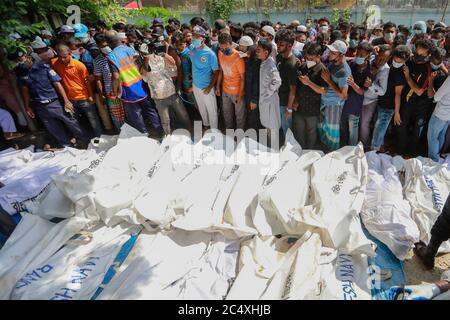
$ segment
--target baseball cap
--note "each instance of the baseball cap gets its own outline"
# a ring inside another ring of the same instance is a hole
[[[73,33],[75,32],[74,28],[68,25],[63,25],[62,27],[61,25],[60,32],[61,33]]]
[[[347,47],[346,43],[341,40],[336,40],[336,41],[331,44],[332,45],[327,45],[327,47],[330,51],[334,52],[338,52],[342,54],[344,54],[346,53],[348,48]]]
[[[252,39],[248,36],[244,36],[240,38],[239,45],[244,46],[252,46],[254,43]]]
[[[51,32],[48,30],[42,30],[41,33],[41,35],[46,36],[51,36],[49,37],[53,36]]]
[[[299,25],[297,28],[297,31],[300,32],[307,32],[307,27],[303,25]]]
[[[9,34],[9,37],[14,40],[19,40],[23,38],[16,32]]]
[[[83,24],[74,24],[73,27],[75,33],[74,36],[78,38],[83,38],[87,37],[87,34],[89,30],[87,26]]]
[[[268,25],[267,25],[263,27],[262,30],[267,33],[273,36],[274,38],[276,34],[276,33],[273,27],[272,27]]]
[[[206,37],[207,35],[205,29],[200,26],[195,26],[193,29],[192,33],[202,36],[202,37]]]
[[[46,46],[48,45],[44,42],[43,42],[41,38],[36,38],[32,43],[31,41],[31,45],[32,49],[40,49],[48,47]]]
[[[159,25],[161,26],[165,25],[163,24],[163,20],[160,18],[156,18],[153,20],[153,24],[151,25],[155,26]]]

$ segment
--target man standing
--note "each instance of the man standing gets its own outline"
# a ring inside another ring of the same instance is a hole
[[[272,47],[271,57],[276,61],[277,53],[278,55],[278,50],[277,45],[275,41],[276,33],[273,27],[269,25],[266,25],[261,29],[260,34],[260,38],[263,38],[267,40],[271,43]]]
[[[163,130],[159,116],[154,104],[148,99],[148,95],[144,89],[142,78],[136,65],[133,58],[135,51],[131,48],[122,44],[119,36],[116,31],[111,30],[106,32],[107,43],[112,50],[107,56],[111,68],[113,81],[113,85],[111,98],[120,97],[124,105],[126,116],[126,121],[132,126],[143,133],[149,133],[144,122],[144,117],[148,119],[152,125],[158,132],[158,134],[163,135]]]
[[[201,26],[195,26],[193,29],[193,34],[192,47],[190,53],[190,57],[192,64],[193,90],[194,94],[203,122],[203,126],[213,129],[218,129],[218,118],[216,96],[214,90],[216,83],[219,69],[217,57],[213,51],[205,45],[205,40],[207,36],[206,32]]]
[[[292,128],[292,115],[297,83],[297,66],[298,60],[292,52],[292,50],[295,40],[295,35],[292,30],[284,29],[279,31],[276,37],[276,40],[278,48],[277,65],[282,81],[281,87],[279,88],[280,108],[283,133],[286,134],[288,129]]]
[[[40,58],[40,62],[31,63],[31,59],[27,64],[30,73],[25,74],[19,78],[19,83],[23,96],[26,110],[29,116],[33,119],[37,115],[51,135],[55,137],[62,146],[71,146],[70,138],[67,134],[65,128],[69,129],[76,137],[87,143],[89,140],[81,129],[77,120],[69,114],[74,112],[74,108],[67,95],[61,83],[62,79],[49,65],[50,61],[54,56],[54,52],[48,47],[41,48],[41,44],[36,42],[31,45],[38,53]],[[60,96],[64,102],[64,109],[59,100]]]
[[[93,88],[92,88],[88,78],[89,75],[86,67],[83,63],[72,58],[70,49],[66,45],[61,45],[57,47],[58,59],[53,62],[52,67],[62,79],[63,85],[71,104],[73,104],[76,113],[79,119],[83,117],[87,117],[93,133],[93,137],[98,137],[101,135],[102,131],[101,125],[93,99]]]
[[[226,129],[245,129],[246,115],[244,94],[245,78],[245,63],[237,50],[232,47],[232,36],[227,33],[221,33],[218,38],[220,49],[218,56],[220,65],[220,69],[218,79],[216,86],[216,94],[222,96],[223,112]],[[236,128],[234,125],[234,115],[236,118]]]

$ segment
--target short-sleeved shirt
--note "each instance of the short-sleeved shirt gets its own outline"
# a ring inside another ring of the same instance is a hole
[[[218,56],[220,67],[223,73],[222,84],[223,91],[229,94],[233,95],[237,95],[241,88],[241,79],[245,80],[245,62],[240,56],[238,51],[232,48],[232,54],[227,56],[220,50]]]
[[[54,87],[54,82],[62,81],[57,73],[51,68],[49,64],[44,64],[40,62],[38,63],[34,63],[30,71],[18,78],[20,86],[25,86],[29,88],[30,97],[33,102],[44,103],[48,103],[58,98],[58,95]]]
[[[282,83],[279,89],[280,106],[287,106],[289,97],[290,86],[297,85],[297,64],[298,60],[294,54],[292,54],[287,58],[285,58],[280,55],[277,56],[277,67],[279,71]]]
[[[298,80],[297,95],[299,98],[299,107],[296,112],[305,116],[320,116],[321,95],[313,90],[310,86],[305,85]],[[313,67],[309,69],[305,64],[300,67],[300,71],[301,71],[303,75],[307,75],[312,82],[321,87],[326,87],[328,86],[321,76],[322,71],[327,68],[320,62]]]
[[[110,95],[112,91],[112,76],[109,65],[108,61],[104,55],[100,54],[93,60],[94,75],[100,77],[102,81],[105,94]]]
[[[429,63],[418,64],[410,60],[408,60],[406,64],[410,71],[410,75],[412,80],[416,83],[419,88],[426,88],[428,85],[429,77],[431,74],[431,67]],[[420,97],[407,85],[404,90],[404,94],[406,101],[411,103],[428,101],[428,95],[426,89]]]
[[[183,51],[183,52],[179,53],[180,58],[181,62],[181,66],[183,75],[183,89],[186,90],[192,87],[192,71],[191,62],[189,56],[189,52],[190,52],[189,48],[186,47]]]
[[[348,64],[344,61],[341,65],[337,66],[332,63],[328,68],[330,72],[331,76],[331,80],[336,83],[339,88],[343,88],[348,87],[347,80],[351,74],[351,70]],[[327,91],[322,97],[322,103],[325,105],[342,105],[344,102],[331,87],[328,87]]]
[[[66,92],[68,99],[76,101],[85,100],[89,99],[89,93],[87,85],[86,80],[88,76],[88,71],[85,65],[81,62],[75,59],[71,58],[70,62],[66,65],[62,63],[60,59],[55,60],[52,65],[53,69],[58,73],[62,80],[62,83]]]
[[[217,56],[211,49],[205,46],[201,49],[196,48],[192,46],[190,49],[190,57],[192,64],[192,69],[193,85],[200,89],[204,89],[208,87],[211,81],[212,73],[219,69]]]
[[[388,82],[386,92],[383,96],[379,97],[378,102],[378,107],[385,109],[395,109],[395,87],[400,86],[406,86],[407,84],[403,71],[403,68],[395,68],[391,66],[389,71]]]
[[[356,116],[360,116],[364,98],[364,95],[360,95],[351,87],[349,87],[348,92],[348,97],[344,105],[343,112],[349,114],[355,115]],[[367,78],[373,79],[369,66],[361,70],[358,69],[358,65],[353,62],[349,65],[352,71],[352,75],[355,83],[360,87],[366,90],[364,83]]]

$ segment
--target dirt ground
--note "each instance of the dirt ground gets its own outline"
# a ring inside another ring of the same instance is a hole
[[[404,266],[408,285],[417,285],[423,283],[432,283],[440,279],[442,273],[450,268],[450,253],[438,255],[435,261],[435,268],[429,271],[424,269],[420,261],[413,253],[412,249],[404,262]]]

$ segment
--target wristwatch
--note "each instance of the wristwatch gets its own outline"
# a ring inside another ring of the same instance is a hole
[[[287,112],[291,113],[294,111],[290,108],[286,108]]]

